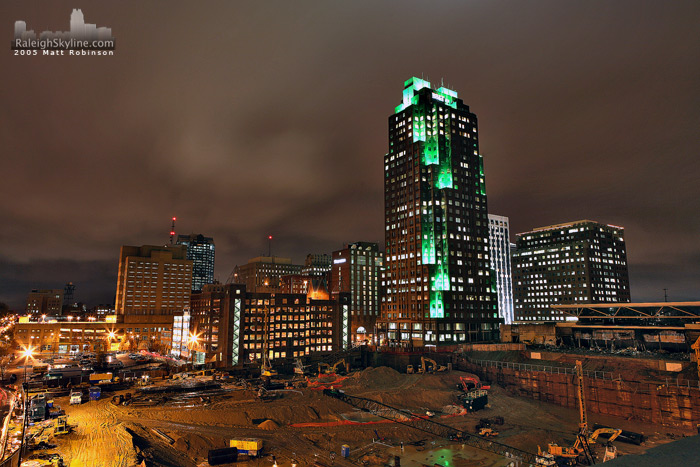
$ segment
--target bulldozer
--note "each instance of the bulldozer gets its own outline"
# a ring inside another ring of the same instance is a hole
[[[485,437],[495,437],[499,435],[499,432],[496,431],[491,428],[483,427],[476,433],[480,436]]]

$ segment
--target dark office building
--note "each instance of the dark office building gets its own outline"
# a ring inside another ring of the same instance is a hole
[[[61,315],[64,293],[64,291],[60,289],[46,289],[42,290],[34,289],[28,294],[25,310],[27,314],[39,315],[56,316]]]
[[[204,236],[200,234],[191,234],[189,235],[178,235],[177,244],[184,245],[187,247],[187,259],[192,261],[192,291],[197,291],[202,290],[204,285],[214,283],[215,247],[213,238]]]
[[[246,290],[250,292],[271,293],[281,292],[282,288],[282,276],[300,274],[304,266],[292,263],[291,258],[286,258],[273,256],[271,257],[257,257],[249,260],[247,264],[240,266],[236,265],[233,272],[233,282],[239,284],[246,284]]]
[[[517,234],[516,247],[512,257],[515,322],[548,321],[565,321],[565,315],[560,309],[551,309],[550,305],[593,303],[617,303],[630,301],[630,292],[624,236],[624,228],[585,220],[539,228],[529,232]]]
[[[376,343],[375,326],[381,310],[380,293],[381,276],[383,261],[383,256],[379,251],[378,243],[358,242],[347,245],[344,249],[332,252],[333,262],[331,274],[331,296],[336,297],[340,294],[350,294],[350,321],[347,327],[349,335],[344,336],[344,345],[361,344],[366,340],[372,343]]]
[[[386,290],[378,332],[381,340],[403,346],[452,345],[467,342],[497,340],[499,335],[499,322],[496,289],[489,262],[489,237],[483,160],[478,147],[477,119],[454,91],[441,87],[434,90],[429,82],[416,78],[404,82],[403,101],[389,118],[389,151],[385,158],[385,213],[386,269],[383,281]]]
[[[326,277],[331,269],[331,255],[325,254],[308,254],[306,258],[301,272],[303,275],[318,276]]]

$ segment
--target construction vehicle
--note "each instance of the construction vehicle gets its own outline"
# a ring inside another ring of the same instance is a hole
[[[231,439],[229,447],[233,447],[237,448],[239,454],[246,454],[252,457],[257,457],[261,452],[263,448],[263,440],[255,438],[241,438],[239,439]]]
[[[429,358],[421,357],[421,367],[419,367],[418,372],[422,374],[428,373],[443,372],[447,371],[449,369],[445,366],[439,365],[434,360]]]
[[[485,437],[494,437],[499,435],[499,432],[496,431],[491,428],[483,427],[478,430],[477,434],[480,436]]]
[[[295,361],[294,374],[302,376],[305,376],[311,374],[308,370],[303,364],[302,360],[300,358],[296,358]]]
[[[341,374],[338,370],[342,364],[343,372],[347,372],[348,367],[344,358],[331,365],[322,362],[318,364],[318,375],[325,374]]]
[[[596,430],[589,436],[588,441],[591,444],[596,443],[597,439],[601,434],[605,434],[610,435],[606,442],[609,443],[613,442],[622,432],[622,429],[606,428],[600,428]]]
[[[46,419],[47,411],[46,397],[45,394],[39,394],[31,398],[30,404],[29,419],[34,422],[44,420]]]
[[[572,464],[576,462],[587,462],[591,465],[595,463],[590,449],[588,428],[583,381],[583,377],[582,362],[577,360],[575,368],[577,383],[577,397],[580,417],[579,422],[579,430],[574,445],[571,447],[560,446],[555,443],[549,443],[547,450],[548,458],[568,460]],[[542,449],[538,446],[538,454],[543,455]],[[596,435],[596,439],[602,432]]]
[[[467,376],[460,376],[460,381],[457,386],[458,388],[463,390],[465,393],[473,390],[486,389],[490,389],[490,386],[484,386],[480,381],[473,377]]]
[[[60,415],[56,420],[54,430],[54,435],[60,435],[69,433],[69,427],[67,423],[67,415]]]

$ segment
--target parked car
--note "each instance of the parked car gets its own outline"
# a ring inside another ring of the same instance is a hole
[[[72,391],[70,394],[70,405],[79,404],[77,405],[82,404],[82,400],[83,396],[82,391]]]

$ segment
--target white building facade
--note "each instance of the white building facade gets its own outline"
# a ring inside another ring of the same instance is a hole
[[[496,280],[498,299],[498,309],[499,317],[504,319],[504,324],[512,324],[514,316],[514,309],[511,266],[511,244],[509,238],[509,218],[507,217],[489,214],[489,242],[491,267],[495,276]]]

